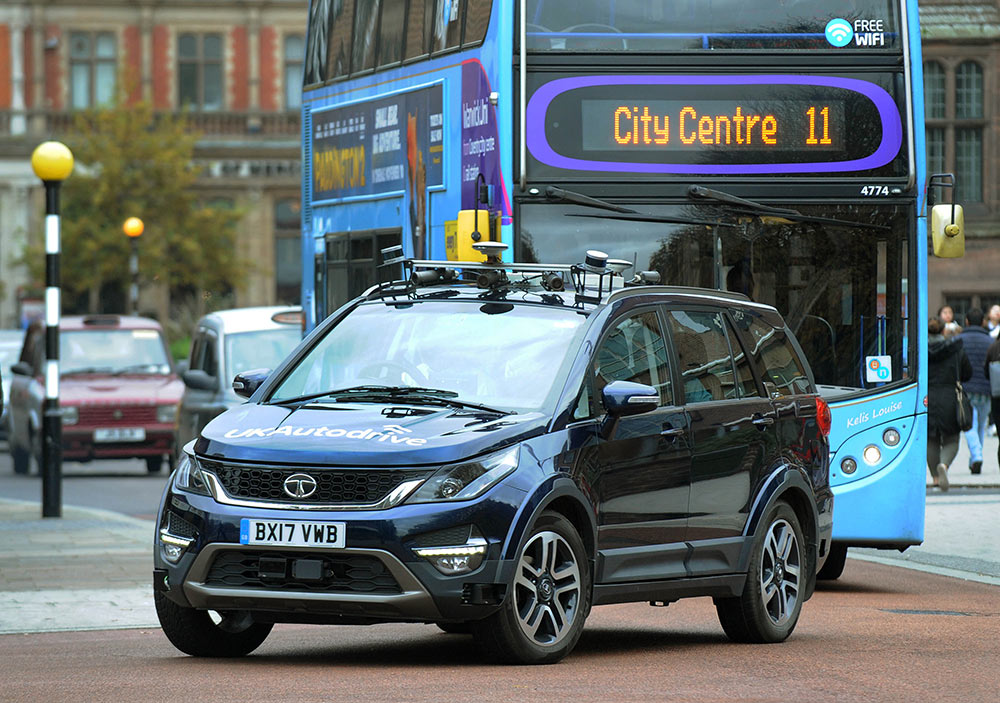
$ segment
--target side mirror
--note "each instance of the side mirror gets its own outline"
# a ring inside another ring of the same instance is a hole
[[[613,417],[619,417],[640,414],[656,409],[659,404],[659,393],[654,387],[643,384],[626,381],[614,381],[605,386],[602,392],[602,403],[608,414]]]
[[[953,173],[935,173],[930,176],[927,187],[927,203],[931,213],[930,226],[934,255],[941,258],[962,258],[965,252],[964,237],[964,213],[962,207],[954,203],[954,192],[955,178]],[[936,188],[947,188],[953,191],[951,204],[935,204]]]
[[[218,382],[216,378],[209,375],[206,371],[199,369],[193,370],[189,369],[183,371],[181,376],[184,383],[189,389],[210,391],[218,389]]]
[[[271,369],[254,369],[237,374],[232,383],[233,389],[238,396],[249,399],[266,380],[271,372]]]
[[[33,368],[28,362],[20,361],[11,366],[11,370],[13,374],[24,376],[33,376]]]
[[[933,206],[931,213],[931,229],[934,255],[941,258],[958,258],[963,257],[965,252],[964,231],[964,214],[962,206],[958,205],[939,204]]]

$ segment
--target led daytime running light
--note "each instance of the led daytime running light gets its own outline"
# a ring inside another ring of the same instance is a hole
[[[413,550],[417,555],[424,558],[431,558],[447,556],[472,556],[485,554],[487,546],[486,541],[480,538],[475,538],[465,545],[444,547],[419,548]]]

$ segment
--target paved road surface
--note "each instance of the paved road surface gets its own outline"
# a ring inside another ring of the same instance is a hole
[[[996,587],[852,560],[842,580],[808,601],[795,634],[782,645],[735,645],[725,639],[709,598],[685,600],[663,609],[634,604],[595,608],[576,652],[561,664],[547,667],[504,667],[485,664],[464,636],[446,635],[429,625],[384,625],[368,627],[278,626],[254,656],[237,660],[194,659],[178,654],[158,630],[150,629],[1,636],[0,644],[0,701],[116,701],[182,700],[295,701],[579,701],[783,701],[994,702],[1000,700],[996,677],[1000,667],[1000,591]]]

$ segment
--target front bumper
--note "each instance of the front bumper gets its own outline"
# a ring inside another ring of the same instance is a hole
[[[176,432],[172,423],[145,427],[145,439],[137,442],[126,442],[104,443],[94,441],[95,427],[65,426],[62,433],[63,459],[75,461],[87,461],[96,459],[136,458],[174,454]]]
[[[155,587],[179,605],[201,609],[251,611],[259,621],[319,623],[401,621],[425,622],[474,620],[487,616],[498,608],[513,565],[498,559],[525,493],[515,488],[499,485],[478,500],[454,504],[403,505],[385,510],[355,511],[313,511],[249,508],[218,503],[213,498],[167,488],[160,511],[154,550]],[[242,518],[285,521],[346,522],[345,548],[340,549],[240,544],[240,522]],[[430,535],[444,540],[470,525],[488,542],[484,562],[467,574],[443,575],[432,563],[413,552]],[[164,538],[175,544],[188,543],[176,564],[166,557]]]

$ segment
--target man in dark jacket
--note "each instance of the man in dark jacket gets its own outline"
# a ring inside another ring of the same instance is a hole
[[[983,442],[990,412],[991,400],[989,379],[984,370],[988,350],[993,341],[985,325],[983,312],[978,308],[972,308],[967,312],[965,330],[957,337],[962,341],[964,349],[973,370],[971,379],[962,383],[964,391],[969,397],[973,408],[973,427],[964,433],[970,452],[970,462],[969,467],[972,474],[980,474],[983,462]]]
[[[957,337],[946,339],[943,335],[943,324],[936,318],[931,318],[928,327],[928,375],[927,456],[928,464],[936,485],[943,491],[949,490],[947,471],[958,451],[961,433],[957,418],[956,382],[965,382],[972,377],[972,369],[961,342]]]

